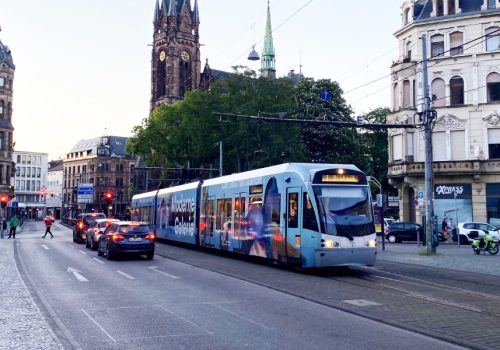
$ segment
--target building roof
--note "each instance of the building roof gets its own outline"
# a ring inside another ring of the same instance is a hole
[[[465,1],[460,1],[459,4],[460,12],[457,14],[450,14],[447,16],[432,17],[433,20],[444,18],[447,18],[451,16],[461,16],[468,15],[475,12],[481,12],[481,6],[485,0],[469,0]],[[431,14],[433,11],[433,5],[432,0],[416,0],[414,4],[414,10],[413,17],[415,21],[423,20],[427,20],[431,18]],[[498,9],[487,9],[488,12],[494,11],[498,11]]]
[[[62,171],[63,169],[63,160],[61,159],[57,160],[54,160],[49,162],[48,167],[48,171]]]
[[[15,65],[14,65],[11,52],[9,48],[0,41],[0,63],[4,63],[10,67],[10,68],[15,69]]]
[[[125,151],[125,147],[128,139],[127,137],[113,136],[104,136],[102,137],[93,138],[91,139],[81,140],[73,147],[69,153],[80,152],[87,152],[87,155],[97,155],[97,147],[102,146],[109,148],[109,155],[115,157],[119,157],[128,156]]]

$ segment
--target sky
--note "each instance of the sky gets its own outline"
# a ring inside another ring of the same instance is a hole
[[[10,48],[16,67],[14,85],[13,117],[15,150],[49,153],[49,160],[63,158],[79,141],[104,135],[131,136],[133,127],[140,124],[149,115],[151,51],[155,0],[0,0],[0,40]],[[284,76],[291,70],[299,71],[301,64],[303,75],[316,79],[330,79],[338,82],[345,93],[344,97],[358,116],[378,107],[388,107],[390,103],[390,66],[398,57],[398,43],[393,34],[401,27],[400,7],[404,0],[386,0],[375,2],[364,0],[270,0],[271,17],[276,58],[277,77]],[[244,65],[256,70],[260,68],[260,61],[248,61],[247,56],[254,44],[258,53],[262,50],[268,0],[198,0],[200,16],[200,36],[202,69],[207,58],[212,69],[232,71],[231,66]],[[386,76],[379,82],[365,86],[368,82]]]

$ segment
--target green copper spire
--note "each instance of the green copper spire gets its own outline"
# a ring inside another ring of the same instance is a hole
[[[261,68],[262,76],[266,77],[275,78],[276,74],[275,63],[275,54],[272,35],[271,17],[270,12],[269,0],[268,0],[266,24],[265,31],[264,46],[262,54],[261,63]]]

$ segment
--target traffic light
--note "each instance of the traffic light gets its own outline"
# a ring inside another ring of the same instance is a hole
[[[0,198],[0,203],[2,208],[5,208],[6,207],[9,200],[9,197],[6,195],[1,195]]]
[[[44,191],[40,191],[40,196],[42,200],[45,196],[45,192]]]
[[[110,202],[113,201],[114,196],[112,192],[105,192],[104,195],[104,199],[106,202]]]
[[[51,192],[50,194],[51,198],[53,198],[55,194],[53,193],[55,192]]]

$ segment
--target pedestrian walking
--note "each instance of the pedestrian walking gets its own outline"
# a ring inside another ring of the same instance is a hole
[[[51,236],[52,239],[54,237],[51,231],[50,230],[53,223],[53,220],[51,216],[47,215],[44,220],[46,227],[45,234],[41,237],[44,238],[45,238],[48,232]]]
[[[8,238],[11,238],[11,236],[15,239],[16,230],[20,223],[19,219],[17,218],[17,214],[14,214],[9,223],[10,227],[9,235]]]
[[[1,224],[0,222],[1,227],[0,234],[1,239],[4,239],[5,235],[5,231],[7,230],[7,220],[5,218],[1,218]]]

